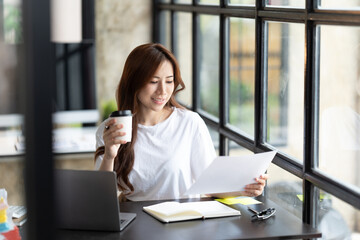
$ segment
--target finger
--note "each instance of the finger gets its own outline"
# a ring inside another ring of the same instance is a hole
[[[249,184],[245,186],[245,189],[256,189],[261,188],[265,185],[258,183],[252,183],[254,184]]]
[[[261,191],[243,191],[242,194],[244,196],[254,197],[258,196],[263,192]]]
[[[255,192],[255,195],[258,195],[262,193],[264,189],[265,188],[259,185],[257,186],[252,186],[249,188],[245,188],[244,191],[250,193],[252,193],[254,195]]]
[[[260,174],[260,179],[267,180],[268,180],[269,176],[269,174],[262,174],[261,176]]]
[[[103,135],[103,139],[108,138],[108,136],[115,137],[118,135],[114,136],[114,134],[119,133],[119,129],[123,128],[123,124],[116,124],[114,125],[109,125],[105,126]],[[124,135],[120,135],[118,136],[122,136]]]
[[[262,191],[264,187],[261,185],[256,184],[252,185],[246,186],[244,190],[247,191]]]
[[[111,148],[112,146],[116,146],[120,147],[118,146],[128,143],[124,140],[120,140],[116,139],[116,140],[109,142],[105,144],[105,147],[109,147]]]
[[[108,126],[114,125],[116,123],[116,119],[110,119],[106,121],[105,125]]]
[[[257,196],[261,195],[262,191],[251,191],[246,193],[248,194],[248,195],[253,197],[257,197]]]
[[[112,129],[112,126],[117,126],[117,129],[119,129],[123,128],[123,124],[117,124],[117,123],[116,119],[111,119],[109,120],[105,123],[104,132],[108,131],[111,127]]]
[[[121,138],[119,138],[126,135],[126,133],[124,132],[115,131],[111,133],[105,133],[103,137],[105,146],[108,146],[116,144],[124,144],[124,140]],[[125,142],[126,144],[126,141]]]
[[[110,139],[114,141],[119,140],[123,140],[119,137],[122,137],[126,135],[126,132],[114,131],[113,132],[109,134],[109,139]]]
[[[265,185],[266,184],[266,180],[261,178],[255,178],[255,181],[258,182],[254,184],[258,184]]]

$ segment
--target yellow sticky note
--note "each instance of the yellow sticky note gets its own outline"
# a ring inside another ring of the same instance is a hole
[[[223,203],[228,205],[237,204],[247,205],[254,204],[260,204],[261,202],[253,198],[249,197],[229,197],[231,198],[215,199],[215,200]]]
[[[303,201],[303,194],[297,194],[298,199],[301,201]]]
[[[319,197],[321,202],[322,201],[325,199],[330,199],[330,196],[326,195],[322,193],[321,192]],[[298,199],[301,201],[303,201],[303,194],[297,194]]]

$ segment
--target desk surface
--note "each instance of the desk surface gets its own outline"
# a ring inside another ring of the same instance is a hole
[[[65,128],[53,129],[53,152],[56,154],[84,153],[94,153],[96,149],[95,148],[96,143],[95,140],[95,134],[97,127],[81,127]],[[15,157],[23,156],[25,152],[25,139],[20,130],[6,130],[4,131],[0,131],[0,158],[4,158]]]
[[[241,211],[242,216],[217,218],[201,220],[196,220],[177,222],[166,224],[160,222],[143,211],[142,207],[157,203],[160,201],[130,202],[121,203],[121,212],[133,212],[137,214],[136,219],[126,228],[121,232],[107,232],[81,231],[59,230],[56,235],[63,239],[160,239],[169,239],[173,240],[182,239],[275,239],[283,239],[316,238],[321,237],[321,233],[308,225],[302,223],[302,221],[273,202],[260,199],[258,199],[264,203],[250,206],[258,210],[270,207],[275,207],[277,212],[275,216],[263,221],[251,222],[250,218],[253,214],[248,210],[246,206],[240,204],[232,205],[231,206]],[[193,199],[190,201],[199,201],[199,199]]]

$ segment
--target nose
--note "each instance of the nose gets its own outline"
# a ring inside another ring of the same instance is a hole
[[[164,82],[162,81],[160,81],[157,89],[157,93],[161,95],[165,93],[166,91],[166,87]]]

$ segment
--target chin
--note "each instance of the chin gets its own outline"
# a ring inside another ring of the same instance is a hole
[[[165,103],[164,105],[160,105],[152,106],[151,109],[152,110],[156,112],[159,112],[163,110],[165,106]]]

